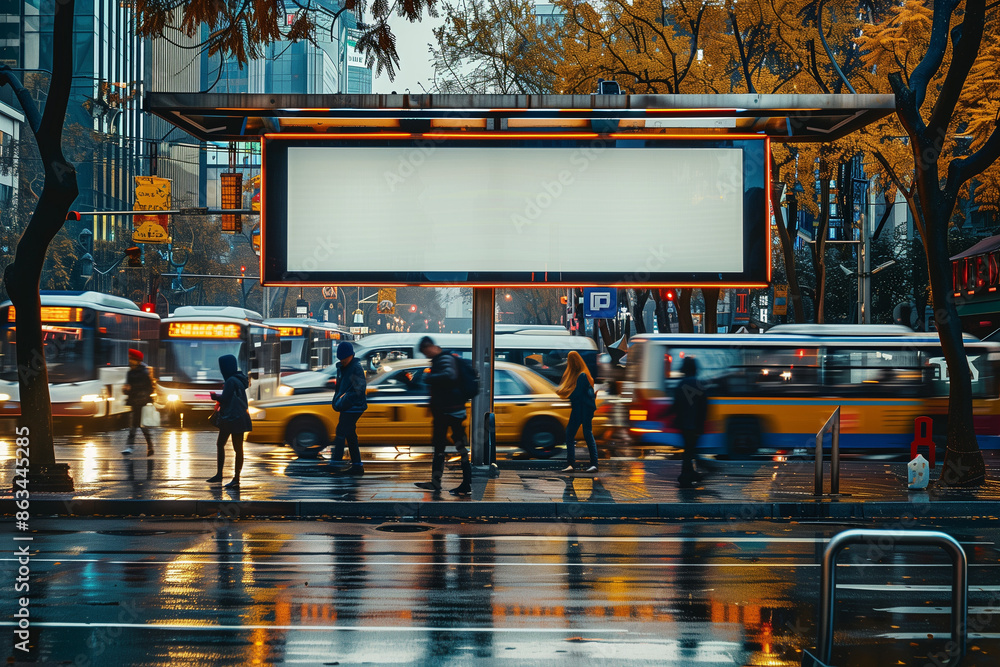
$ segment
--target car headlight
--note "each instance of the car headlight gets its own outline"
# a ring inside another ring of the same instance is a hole
[[[294,388],[290,386],[284,385],[279,385],[276,392],[278,396],[290,396],[294,394]]]
[[[102,396],[95,394],[90,394],[86,395],[82,395],[80,401],[83,402],[100,402],[104,400]]]
[[[175,394],[169,394],[166,398],[167,402],[171,403],[176,402],[180,400],[179,395]]]
[[[265,419],[266,411],[262,409],[251,406],[247,409],[251,419],[252,420],[261,420]]]
[[[11,398],[9,394],[1,393],[0,394],[0,402],[4,401],[8,401]]]

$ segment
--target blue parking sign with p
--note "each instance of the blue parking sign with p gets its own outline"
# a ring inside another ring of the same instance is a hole
[[[618,305],[617,302],[617,290],[614,288],[584,288],[584,318],[613,318],[617,316]]]

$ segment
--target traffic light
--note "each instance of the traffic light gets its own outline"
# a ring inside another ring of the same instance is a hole
[[[142,267],[142,250],[137,246],[133,246],[126,249],[125,253],[127,257],[128,263],[127,262],[128,267]]]
[[[153,313],[155,309],[154,304],[149,302],[146,302],[141,305],[142,312]]]
[[[409,309],[411,313],[417,311],[417,307],[414,303],[413,305],[411,305]]]
[[[660,289],[660,295],[662,300],[670,302],[674,301],[676,295],[674,289]]]
[[[245,276],[246,271],[246,267],[245,265],[241,265],[240,267],[240,271],[241,277],[244,276]]]

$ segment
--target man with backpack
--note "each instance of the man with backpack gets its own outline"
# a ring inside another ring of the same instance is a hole
[[[449,492],[455,496],[471,496],[471,465],[463,422],[466,416],[465,403],[469,398],[468,393],[475,382],[470,370],[464,367],[463,360],[443,351],[430,337],[424,336],[419,343],[420,352],[432,360],[426,378],[430,393],[430,405],[433,421],[432,442],[434,449],[432,464],[432,481],[416,483],[416,487],[440,493],[445,460],[445,452],[448,442],[448,430],[451,429],[452,439],[460,456],[463,477],[460,485]]]

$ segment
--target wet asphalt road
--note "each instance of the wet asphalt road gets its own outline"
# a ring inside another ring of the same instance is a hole
[[[210,520],[33,520],[31,575],[32,653],[24,654],[4,643],[5,653],[20,662],[60,665],[483,665],[590,664],[639,665],[800,665],[802,648],[813,646],[823,540],[849,525],[730,523],[635,524],[516,523],[481,525],[352,524],[329,522],[232,521],[219,518]],[[932,549],[874,553],[874,561],[854,562],[863,549],[845,551],[839,573],[836,666],[941,665],[930,655],[943,649],[948,639],[949,567],[946,557]],[[943,528],[963,542],[970,560],[970,665],[1000,665],[1000,529],[996,521],[950,522]],[[16,564],[7,549],[0,563],[2,626],[11,637]]]

